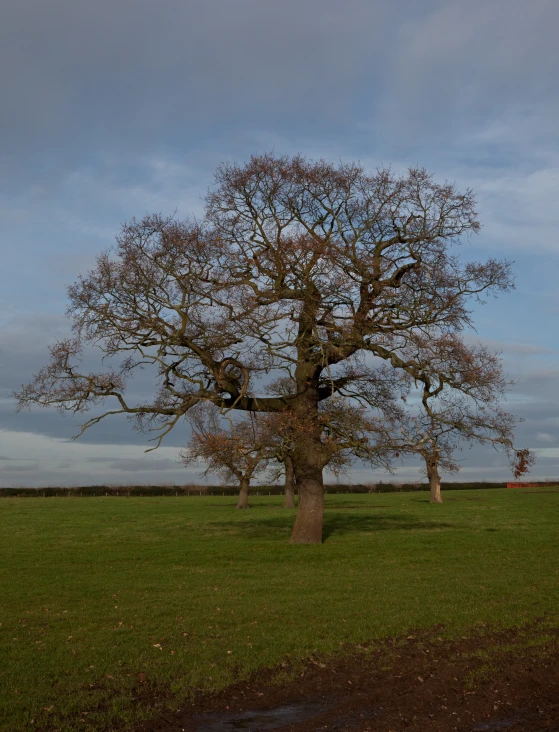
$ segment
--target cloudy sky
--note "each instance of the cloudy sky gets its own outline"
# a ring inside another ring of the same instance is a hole
[[[68,333],[65,287],[92,265],[96,254],[110,246],[122,222],[149,212],[200,213],[202,197],[218,163],[269,150],[337,160],[359,160],[370,168],[391,164],[396,172],[417,164],[476,192],[483,229],[464,253],[470,258],[505,257],[515,260],[517,290],[476,310],[477,334],[470,335],[503,352],[507,372],[517,380],[508,400],[509,408],[526,419],[519,429],[519,442],[540,451],[534,477],[559,477],[559,141],[556,128],[559,110],[558,0],[277,0],[3,0],[0,16],[0,168],[0,486],[201,481],[195,472],[177,464],[177,451],[187,433],[179,428],[159,451],[145,454],[146,438],[134,433],[126,421],[106,422],[72,442],[77,419],[42,410],[17,415],[10,393],[42,366],[48,344]],[[464,452],[462,477],[479,480],[508,478],[506,461],[492,451]],[[365,480],[388,476],[355,469],[352,479]],[[399,477],[417,477],[417,468],[409,465]]]

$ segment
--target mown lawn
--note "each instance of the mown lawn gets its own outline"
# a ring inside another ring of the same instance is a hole
[[[235,512],[233,498],[209,497],[0,499],[0,729],[12,730],[45,727],[52,729],[117,729],[154,713],[142,701],[159,689],[163,705],[180,706],[181,700],[201,690],[218,689],[265,666],[340,651],[355,644],[441,624],[449,636],[523,625],[543,615],[555,624],[559,619],[559,489],[448,491],[443,506],[429,505],[426,493],[366,495],[328,495],[323,546],[291,546],[286,543],[295,512],[281,508],[281,497],[254,497],[249,512]]]

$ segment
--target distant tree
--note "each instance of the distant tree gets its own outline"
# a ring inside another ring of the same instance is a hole
[[[180,454],[183,464],[187,466],[200,461],[205,463],[204,475],[215,474],[225,481],[236,480],[239,486],[239,494],[236,508],[245,509],[249,507],[248,499],[250,483],[253,477],[266,468],[266,462],[269,458],[269,446],[266,433],[257,418],[251,417],[229,424],[227,428],[220,424],[218,411],[204,405],[191,413],[192,435],[189,444]]]
[[[436,390],[423,389],[421,402],[415,412],[402,412],[385,433],[384,439],[399,454],[418,454],[423,458],[430,487],[430,503],[442,503],[440,471],[457,472],[460,467],[455,458],[455,452],[464,444],[490,445],[496,449],[501,450],[508,456],[513,474],[517,477],[528,471],[534,461],[534,456],[529,450],[514,448],[514,430],[519,420],[501,408],[500,404],[509,383],[504,377],[499,356],[484,347],[468,347],[460,341],[447,344],[452,353],[446,352],[445,362],[463,371],[468,371],[469,388],[462,391],[447,389],[442,382]],[[422,358],[434,358],[424,350]]]
[[[411,435],[412,441],[408,443],[412,451],[423,457],[425,474],[429,483],[431,503],[442,503],[440,470],[451,473],[459,471],[459,465],[454,456],[457,445],[456,433],[451,428],[438,424],[434,421],[426,419],[422,425],[416,424],[416,428],[419,434]],[[412,437],[416,438],[415,445]]]
[[[452,249],[464,236],[479,230],[472,191],[459,192],[450,183],[437,184],[424,169],[411,169],[400,177],[385,169],[370,174],[359,164],[333,164],[268,154],[252,158],[246,165],[227,164],[218,168],[215,187],[207,196],[204,221],[186,223],[153,215],[123,226],[115,252],[99,255],[95,268],[68,289],[75,336],[52,347],[50,362],[16,394],[20,408],[35,404],[80,412],[111,397],[116,406],[84,422],[82,432],[111,414],[131,415],[140,429],[155,430],[158,445],[195,404],[210,402],[223,411],[285,413],[307,426],[294,440],[292,461],[299,494],[298,509],[290,541],[297,543],[321,543],[324,505],[323,470],[330,460],[330,443],[321,421],[320,404],[331,397],[357,399],[365,408],[381,411],[394,374],[402,371],[431,394],[441,387],[467,393],[473,374],[448,360],[449,342],[458,343],[460,330],[470,323],[469,302],[485,292],[507,291],[512,285],[509,263],[491,259],[484,263],[461,262]],[[147,364],[156,365],[158,390],[149,401],[133,403],[124,395],[127,377]],[[79,368],[79,358],[88,343],[100,349],[106,357],[127,356],[122,364],[92,374]],[[289,394],[264,397],[262,376],[274,373],[290,376],[295,386]],[[425,351],[437,358],[423,359]]]

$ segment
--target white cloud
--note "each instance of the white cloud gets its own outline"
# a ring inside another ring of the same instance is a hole
[[[178,461],[178,448],[164,447],[147,454],[141,446],[134,445],[94,444],[53,438],[34,433],[0,430],[0,445],[4,459],[0,468],[0,485],[8,486],[16,484],[30,486],[87,484],[115,482],[115,472],[119,482],[147,482],[141,478],[143,472],[150,473],[148,480],[154,481],[153,473],[157,472],[157,482],[201,482],[195,472],[182,467]],[[17,481],[13,475],[18,474]]]
[[[537,453],[537,457],[550,458],[559,458],[559,447],[547,447],[543,448],[539,447],[534,449]]]
[[[541,441],[544,442],[554,442],[556,438],[552,435],[548,433],[542,432],[540,432],[536,434],[536,438]]]
[[[77,440],[67,440],[49,437],[33,433],[0,430],[0,443],[2,447],[2,454],[10,459],[22,460],[31,459],[43,463],[52,459],[53,450],[56,450],[57,460],[81,461],[85,462],[94,458],[110,461],[128,459],[143,460],[153,460],[153,453],[145,453],[141,446],[133,445],[95,444],[81,442]],[[175,458],[177,454],[176,448],[162,446],[157,451],[158,458]]]
[[[559,167],[538,169],[528,174],[520,169],[503,176],[494,173],[491,177],[472,183],[480,202],[480,209],[484,226],[484,235],[489,235],[496,243],[511,249],[524,249],[546,251],[559,255],[559,209],[557,205],[559,198]]]

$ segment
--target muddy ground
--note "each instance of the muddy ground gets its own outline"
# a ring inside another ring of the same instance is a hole
[[[516,730],[524,732],[559,731],[559,630],[536,625],[524,630],[480,635],[455,641],[445,640],[433,633],[388,640],[368,648],[357,648],[352,654],[330,659],[309,659],[303,668],[297,670],[297,677],[283,684],[271,683],[279,669],[263,671],[251,680],[230,687],[216,695],[201,697],[180,711],[163,715],[140,726],[137,732],[227,732],[236,730],[309,732],[317,730],[399,732],[406,730],[481,732]]]

